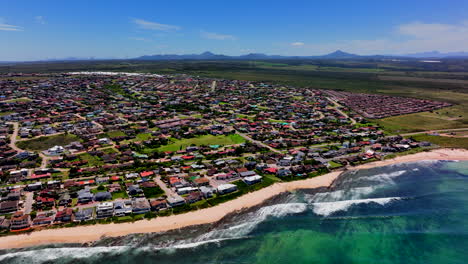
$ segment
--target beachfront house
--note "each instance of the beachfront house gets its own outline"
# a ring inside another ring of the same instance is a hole
[[[151,207],[147,199],[145,198],[134,198],[132,201],[132,212],[135,214],[143,214],[149,212]]]
[[[14,213],[11,218],[10,221],[10,229],[13,230],[20,230],[29,229],[31,225],[31,219],[29,214],[25,214],[21,211],[17,211],[19,212]]]
[[[114,213],[114,207],[112,202],[106,202],[99,204],[96,208],[96,215],[98,219],[106,218],[108,217],[112,217]]]
[[[181,198],[183,197],[175,196],[177,197],[169,197],[167,200],[168,204],[172,207],[174,207],[179,206],[185,204],[185,199]]]
[[[131,214],[132,212],[132,201],[128,200],[123,200],[125,201],[115,201],[114,204],[114,215],[119,217]]]
[[[75,216],[74,221],[88,221],[93,219],[94,212],[94,208],[83,208],[75,213]]]
[[[250,185],[261,182],[262,180],[262,176],[256,175],[252,175],[254,176],[251,176],[243,178],[243,180],[246,184]]]
[[[237,191],[237,186],[233,184],[220,184],[217,189],[218,193],[222,195],[223,194],[231,193],[232,192]]]

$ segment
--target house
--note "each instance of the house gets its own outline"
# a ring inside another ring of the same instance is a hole
[[[205,186],[209,185],[209,179],[205,177],[202,177],[195,179],[194,182],[197,186]]]
[[[96,208],[96,215],[98,219],[106,218],[108,217],[112,217],[114,213],[114,207],[112,202],[106,202],[99,204]]]
[[[222,195],[223,194],[231,193],[232,192],[237,191],[237,186],[233,184],[221,184],[223,185],[219,185],[217,189],[218,193]]]
[[[184,198],[187,204],[188,203],[194,203],[203,199],[203,197],[202,193],[198,191],[199,192],[191,192],[185,197]]]
[[[55,217],[55,222],[62,222],[62,223],[66,222],[70,222],[72,221],[74,217],[73,213],[73,209],[69,208],[67,208],[61,211],[58,211]]]
[[[12,231],[16,231],[25,230],[29,229],[31,225],[31,219],[29,214],[25,214],[21,211],[17,211],[19,212],[14,213],[11,218],[10,221],[10,228]]]
[[[130,179],[134,179],[138,177],[140,175],[137,173],[127,173],[125,176],[125,177],[127,180]]]
[[[10,228],[10,220],[8,219],[4,216],[0,216],[0,230],[5,230]]]
[[[208,198],[213,197],[215,190],[213,187],[209,186],[202,186],[198,189],[200,189],[200,191],[205,198]]]
[[[242,178],[247,177],[253,176],[257,174],[253,171],[245,171],[243,172],[239,172],[239,174]]]
[[[256,175],[252,176],[251,176],[243,178],[243,180],[246,184],[251,185],[262,181],[262,176]]]
[[[72,203],[72,199],[69,193],[67,192],[65,193],[64,193],[60,196],[58,204],[60,206],[68,206]]]
[[[137,196],[143,194],[143,190],[138,186],[140,185],[130,185],[129,187],[128,185],[127,191],[128,189],[128,194],[132,196]]]
[[[168,204],[172,207],[180,206],[181,205],[185,204],[185,199],[181,198],[183,197],[176,196],[178,197],[169,197],[167,200]]]
[[[55,146],[53,147],[52,147],[47,150],[47,154],[50,155],[54,156],[63,154],[65,150],[62,146]]]
[[[82,204],[92,202],[94,198],[94,196],[90,191],[89,187],[86,187],[86,188],[79,191],[78,192],[78,203]]]
[[[277,175],[279,177],[284,177],[288,176],[292,174],[290,170],[285,168],[281,168],[283,169],[278,170]]]
[[[93,219],[94,212],[94,208],[83,208],[75,213],[74,221],[88,221]]]
[[[193,187],[181,187],[183,188],[178,188],[177,190],[177,194],[182,195],[189,193],[193,191],[199,190],[197,188]]]
[[[44,225],[48,225],[52,224],[53,220],[53,217],[47,215],[47,214],[44,213],[37,216],[37,217],[33,219],[32,224],[34,226]]]
[[[110,192],[99,192],[95,194],[94,199],[96,201],[102,201],[111,200],[112,198],[112,196]]]
[[[4,201],[0,203],[0,213],[9,213],[14,212],[18,210],[18,207],[19,201]]]
[[[151,210],[154,211],[158,211],[167,208],[167,201],[164,199],[158,199],[150,201]]]
[[[115,201],[114,204],[114,215],[119,217],[122,216],[128,215],[132,213],[132,201],[128,200],[124,200],[126,201]]]
[[[147,199],[145,198],[134,198],[132,201],[132,212],[135,214],[143,214],[149,212],[151,207]]]

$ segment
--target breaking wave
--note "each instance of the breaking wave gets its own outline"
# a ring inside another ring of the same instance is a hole
[[[399,197],[389,197],[385,198],[373,198],[367,199],[349,200],[330,202],[313,203],[313,212],[318,215],[321,215],[326,217],[336,212],[343,211],[347,211],[351,206],[359,204],[364,204],[375,203],[380,205],[384,205],[390,202],[402,199]]]

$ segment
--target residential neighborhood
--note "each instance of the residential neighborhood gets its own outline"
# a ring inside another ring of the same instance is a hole
[[[429,142],[420,142],[397,135],[387,135],[379,126],[366,119],[445,107],[444,103],[400,99],[396,97],[368,96],[247,81],[204,78],[185,75],[87,73],[34,74],[10,74],[0,80],[0,177],[1,181],[0,228],[5,232],[19,232],[47,228],[51,226],[135,221],[140,219],[181,213],[213,206],[278,182],[297,180],[318,176],[327,172],[381,159],[412,150],[416,151],[431,147]],[[395,112],[382,108],[389,100],[406,106]],[[371,102],[378,99],[384,102],[380,107],[370,107]]]

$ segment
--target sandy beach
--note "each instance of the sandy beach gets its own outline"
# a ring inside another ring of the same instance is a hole
[[[299,189],[306,189],[330,186],[333,182],[343,171],[336,171],[314,178],[292,182],[277,183],[273,185],[255,192],[247,194],[234,200],[213,207],[191,212],[185,214],[160,217],[150,220],[143,220],[132,223],[110,224],[104,224],[66,228],[51,229],[34,232],[27,234],[6,236],[0,239],[0,248],[4,249],[11,248],[20,248],[55,243],[83,243],[97,240],[104,236],[110,237],[114,237],[137,233],[159,232],[171,230],[194,225],[205,224],[215,222],[221,219],[228,214],[242,209],[258,205],[266,200],[286,191],[291,191]],[[358,166],[351,168],[354,170],[385,166],[393,164],[429,160],[468,160],[468,151],[457,149],[438,149],[428,152],[423,152],[383,161],[379,161]]]

